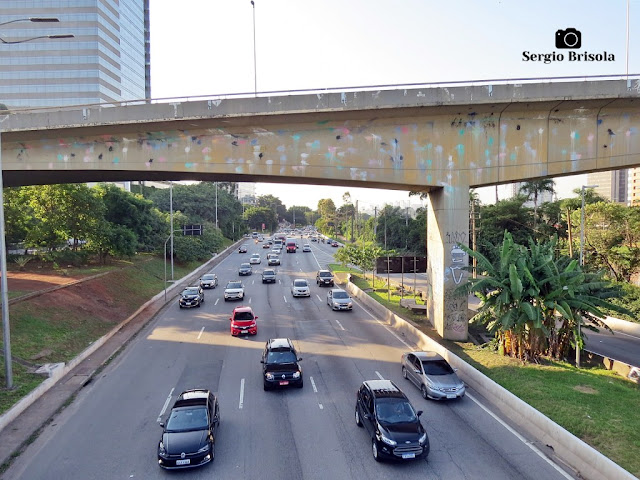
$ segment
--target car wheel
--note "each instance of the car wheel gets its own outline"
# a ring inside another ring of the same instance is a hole
[[[297,388],[301,388],[299,389],[303,388],[304,383],[302,379],[299,384],[298,383]]]
[[[201,302],[199,302],[197,306],[197,308],[200,308],[201,306]]]
[[[263,387],[264,391],[267,391],[271,389],[271,387],[267,382],[263,382]]]
[[[211,460],[212,462],[215,458],[215,443],[212,443],[210,448],[211,456]]]
[[[406,370],[404,366],[402,368],[402,375],[404,379],[408,379],[407,371]]]
[[[381,460],[382,460],[380,456],[377,448],[377,444],[375,439],[373,439],[372,442],[372,451],[373,457],[377,462],[381,462]]]
[[[355,421],[357,426],[359,427],[363,427],[363,425],[360,419],[358,410],[356,405],[355,414]]]
[[[428,393],[426,388],[425,385],[422,385],[421,388],[421,393],[423,398],[426,399],[428,398]]]

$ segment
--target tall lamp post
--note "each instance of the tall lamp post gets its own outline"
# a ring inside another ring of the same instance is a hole
[[[0,282],[0,299],[2,306],[3,340],[6,384],[7,389],[13,389],[12,361],[10,343],[10,330],[8,300],[8,288],[5,229],[3,189],[1,150],[1,137],[0,140],[0,273],[1,277]],[[38,36],[10,41],[0,38],[0,42],[7,45],[23,43],[38,39],[54,39],[73,38],[75,35],[68,34],[60,35],[48,35]],[[0,23],[0,27],[9,24],[19,22],[48,23],[55,23],[60,21],[56,18],[34,17],[17,19]],[[4,114],[0,119],[0,124],[9,116]],[[0,110],[7,110],[5,105],[0,105]]]
[[[584,264],[584,232],[585,202],[584,198],[586,189],[598,188],[598,185],[583,185],[581,188],[581,225],[580,248],[580,265],[583,266]],[[576,355],[576,368],[580,368],[580,352],[579,341],[581,337],[581,318],[579,318],[577,328],[577,336],[575,341]]]
[[[255,5],[254,0],[251,0],[252,9],[253,13],[253,45],[254,67],[254,96],[257,96],[257,78],[256,55],[256,43],[255,20]]]

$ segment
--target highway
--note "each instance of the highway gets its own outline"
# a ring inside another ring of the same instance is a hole
[[[574,479],[487,411],[493,408],[471,389],[460,401],[438,402],[424,400],[416,387],[401,377],[400,355],[411,348],[355,302],[353,312],[333,312],[326,303],[327,289],[315,286],[315,272],[332,261],[333,248],[312,242],[312,253],[282,254],[277,283],[263,285],[259,274],[266,266],[266,250],[250,241],[247,254],[232,254],[214,269],[220,280],[218,288],[205,291],[205,302],[201,308],[179,310],[176,300],[170,303],[75,399],[14,462],[1,478],[30,480],[47,479],[103,479],[204,478],[323,479],[394,479],[398,477],[432,479]],[[375,463],[366,431],[356,426],[354,418],[356,391],[364,379],[391,378],[407,395],[416,409],[425,411],[421,418],[430,438],[431,452],[428,459],[401,463]],[[214,463],[182,473],[167,472],[158,468],[156,452],[162,430],[159,424],[181,391],[199,387],[210,388],[220,399],[221,422],[216,444]],[[302,358],[304,388],[263,392],[260,356],[266,340],[275,337],[292,337]],[[247,290],[243,302],[224,302],[222,292],[227,280],[238,280],[237,267],[255,252],[262,254],[262,264],[254,266],[254,275],[242,278]],[[234,306],[250,305],[258,316],[258,336],[234,338],[229,334],[229,317]],[[293,298],[288,290],[294,278],[308,278],[312,286],[312,298]]]

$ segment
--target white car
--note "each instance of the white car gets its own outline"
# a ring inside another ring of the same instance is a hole
[[[250,259],[250,264],[260,264],[261,262],[261,258],[259,254],[253,254]]]
[[[235,299],[242,300],[244,297],[244,286],[241,281],[229,281],[226,286],[224,292],[224,301]]]
[[[304,244],[303,247],[302,251],[305,252],[311,252],[311,248],[309,244]]]
[[[309,284],[306,279],[294,279],[294,280],[291,286],[291,293],[293,297],[309,297],[311,296]]]
[[[280,248],[276,246],[274,246],[274,247],[271,251],[271,253],[273,253],[277,255],[279,255],[281,252],[281,248]]]

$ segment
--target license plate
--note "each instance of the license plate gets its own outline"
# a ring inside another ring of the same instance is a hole
[[[415,453],[404,453],[406,454],[402,454],[402,458],[405,459],[410,459],[415,458]]]
[[[190,463],[190,459],[183,459],[179,460],[176,460],[176,465],[189,465]]]
[[[241,334],[247,334],[250,332],[247,330],[243,330],[242,329]]]
[[[456,397],[456,395],[454,394],[447,394],[446,397],[448,399],[455,399]]]
[[[287,381],[281,381],[280,380],[279,385],[288,385],[289,382]]]

